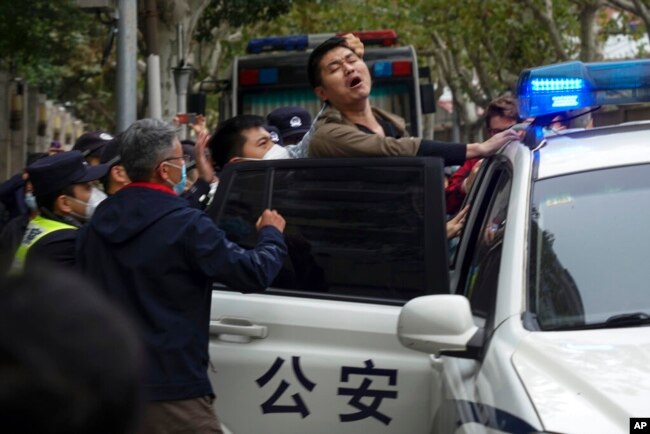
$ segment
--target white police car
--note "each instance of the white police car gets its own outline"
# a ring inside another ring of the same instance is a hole
[[[631,417],[650,417],[650,338],[646,248],[650,233],[650,122],[553,134],[544,138],[541,130],[562,110],[615,102],[646,101],[650,98],[650,61],[630,63],[585,65],[574,63],[526,71],[520,83],[523,115],[537,117],[528,131],[526,143],[512,143],[482,165],[479,182],[469,196],[473,205],[460,241],[451,258],[446,244],[442,162],[434,158],[315,159],[261,161],[229,165],[222,175],[211,214],[235,241],[248,248],[255,243],[255,221],[265,207],[277,208],[285,218],[289,258],[272,287],[254,295],[216,285],[213,293],[210,352],[217,410],[226,431],[237,433],[356,433],[553,432],[560,433],[627,432]]]
[[[602,105],[650,101],[650,61],[585,64],[574,62],[527,70],[518,83],[521,115],[537,117],[527,134],[527,145],[513,142],[489,162],[472,197],[472,211],[451,270],[452,287],[457,295],[433,295],[413,299],[402,308],[398,328],[399,340],[407,347],[431,354],[431,364],[442,379],[440,408],[436,411],[432,432],[481,432],[628,433],[645,426],[632,419],[650,417],[650,309],[648,268],[650,231],[650,122],[639,122],[607,127],[542,134],[541,128],[552,121],[560,110]]]

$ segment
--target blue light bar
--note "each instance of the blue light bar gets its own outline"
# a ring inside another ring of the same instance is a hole
[[[576,61],[563,63],[525,70],[520,77],[517,88],[520,117],[533,117],[575,109],[601,105],[650,102],[650,60],[631,60],[629,61],[586,63]]]
[[[277,50],[284,51],[305,50],[308,46],[309,41],[307,35],[294,35],[290,36],[278,36],[254,39],[247,44],[247,53],[256,54],[266,51],[272,51]]]
[[[578,78],[560,79],[535,79],[531,80],[531,89],[533,92],[552,91],[580,91],[586,88],[586,84],[584,80]]]

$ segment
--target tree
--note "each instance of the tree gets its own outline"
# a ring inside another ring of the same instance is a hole
[[[423,62],[429,56],[434,59],[434,75],[440,89],[447,85],[451,90],[454,98],[454,106],[462,124],[470,127],[463,139],[473,138],[479,122],[476,106],[485,107],[490,100],[505,90],[514,88],[519,73],[523,68],[557,59],[551,47],[550,36],[521,2],[507,2],[492,0],[465,0],[461,2],[449,2],[445,0],[367,0],[361,1],[336,2],[309,4],[297,0],[291,12],[266,26],[278,33],[301,33],[329,31],[342,31],[384,28],[388,27],[398,29],[401,43],[414,44]],[[340,14],[340,9],[345,9],[347,14]]]
[[[637,32],[650,34],[650,0],[524,0],[517,2],[505,2],[501,0],[465,0],[454,2],[443,0],[285,0],[156,0],[159,15],[158,38],[160,49],[164,117],[170,118],[176,110],[172,69],[182,60],[195,65],[198,79],[208,76],[215,77],[234,56],[243,52],[243,41],[253,36],[332,32],[387,28],[398,29],[400,42],[414,45],[420,54],[421,61],[433,64],[438,89],[448,86],[452,91],[456,110],[467,134],[464,139],[475,139],[480,121],[475,107],[485,107],[488,101],[505,91],[514,89],[520,72],[525,68],[577,58],[587,61],[601,59],[603,42],[610,32],[628,32],[627,22],[641,21]],[[102,63],[103,54],[110,28],[99,25],[97,17],[82,12],[73,1],[24,0],[0,2],[0,58],[6,67],[39,87],[53,99],[74,101],[80,117],[93,124],[110,128],[114,125],[114,56]],[[182,25],[183,42],[180,59],[177,54],[177,28]],[[623,12],[620,19],[610,19],[607,7]]]
[[[389,28],[398,29],[401,42],[415,45],[422,62],[431,57],[439,89],[446,85],[453,94],[453,104],[461,124],[465,126],[463,140],[475,140],[479,134],[482,122],[476,108],[486,106],[489,101],[503,92],[515,90],[518,77],[523,69],[544,64],[555,63],[578,58],[586,62],[602,59],[602,46],[607,37],[611,20],[607,7],[614,7],[642,20],[646,31],[650,32],[650,9],[648,0],[525,0],[518,2],[505,2],[501,0],[465,0],[454,2],[443,0],[384,0],[314,1],[295,0],[289,13],[272,22],[256,28],[266,34],[281,34]]]
[[[113,96],[114,67],[112,63],[101,64],[102,52],[109,29],[100,25],[93,15],[85,13],[71,0],[52,1],[44,0],[24,0],[0,2],[0,58],[3,64],[14,76],[22,78],[52,99],[63,102],[72,101],[77,116],[89,123],[107,128],[114,124],[113,111],[109,109]]]
[[[616,8],[634,15],[638,17],[643,21],[648,38],[650,39],[650,1],[646,0],[609,0],[608,4]]]
[[[162,96],[162,116],[169,119],[176,113],[176,90],[174,86],[172,69],[182,62],[194,66],[199,79],[208,76],[216,76],[223,54],[221,42],[236,39],[240,35],[243,26],[250,26],[261,20],[273,18],[289,10],[291,2],[278,2],[271,0],[157,0],[160,22],[158,39],[160,50]],[[182,36],[181,59],[178,58],[178,42],[177,33],[179,24],[182,28]]]

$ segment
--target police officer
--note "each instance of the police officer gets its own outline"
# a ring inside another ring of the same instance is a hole
[[[106,145],[112,142],[114,138],[111,134],[105,131],[94,131],[92,132],[87,132],[83,134],[75,141],[72,150],[80,151],[88,164],[93,165],[100,164],[101,154]]]
[[[121,157],[119,153],[119,134],[115,139],[103,147],[100,160],[100,164],[105,164],[108,166],[106,175],[101,178],[101,183],[106,194],[110,196],[114,194],[130,182],[130,180],[121,162]]]
[[[39,160],[26,168],[33,186],[33,192],[41,214],[32,220],[28,225],[13,262],[11,272],[15,273],[27,270],[37,262],[49,262],[71,266],[75,264],[74,247],[78,228],[90,218],[96,206],[106,196],[89,183],[106,175],[108,165],[88,166],[80,151],[70,151],[46,157]]]
[[[301,107],[291,106],[287,107],[281,107],[274,110],[267,115],[267,121],[270,126],[274,126],[278,128],[283,144],[297,144],[309,130],[312,122],[311,116],[308,111]]]

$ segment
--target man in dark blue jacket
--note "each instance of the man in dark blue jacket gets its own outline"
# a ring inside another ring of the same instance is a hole
[[[208,342],[212,281],[218,281],[243,292],[266,288],[279,272],[287,252],[282,233],[286,221],[275,211],[265,210],[256,224],[260,235],[255,249],[245,250],[227,240],[224,234],[206,214],[189,206],[186,200],[178,197],[185,184],[185,163],[181,146],[174,128],[158,120],[144,119],[133,123],[121,136],[121,161],[132,182],[100,204],[90,223],[80,234],[77,246],[78,262],[83,272],[95,280],[139,322],[141,334],[148,352],[148,372],[146,383],[148,401],[141,433],[204,432],[221,432],[212,404],[214,396],[207,372],[209,359]]]

